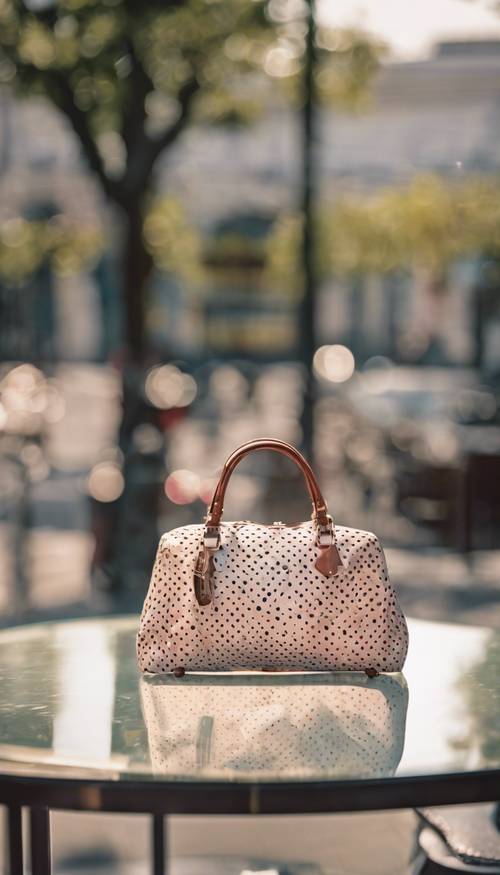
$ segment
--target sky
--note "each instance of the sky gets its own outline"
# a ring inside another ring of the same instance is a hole
[[[488,38],[500,38],[500,11],[494,12],[485,0],[317,0],[318,13],[321,20],[333,26],[343,26],[356,25],[381,37],[390,45],[396,58],[419,58],[427,56],[433,43],[441,39]]]

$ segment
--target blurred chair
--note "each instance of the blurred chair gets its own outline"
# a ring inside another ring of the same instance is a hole
[[[440,545],[455,548],[463,543],[465,537],[463,533],[465,523],[464,500],[464,475],[458,468],[446,466],[431,466],[419,465],[412,469],[401,471],[397,478],[397,509],[411,520],[417,526],[423,526],[432,532]]]
[[[417,814],[420,820],[418,838],[418,851],[412,875],[449,875],[455,873],[488,873],[492,875],[500,875],[500,810],[498,804],[476,804],[418,809]]]
[[[499,547],[498,532],[500,525],[500,455],[491,453],[470,453],[467,459],[465,492],[463,508],[464,510],[462,546],[465,552],[476,549],[494,549]]]

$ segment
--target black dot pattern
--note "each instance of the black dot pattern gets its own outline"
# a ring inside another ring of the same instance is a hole
[[[154,673],[172,671],[180,666],[189,671],[272,668],[278,670],[356,670],[399,671],[403,667],[408,645],[407,626],[388,578],[384,554],[376,536],[368,532],[335,526],[337,546],[344,566],[335,577],[325,578],[314,566],[319,554],[314,524],[310,522],[296,527],[272,527],[249,523],[224,523],[221,527],[221,546],[214,555],[214,599],[208,606],[199,606],[194,593],[194,567],[203,536],[203,525],[186,526],[166,533],[161,539],[148,593],[144,604],[137,641],[138,660],[141,670]]]
[[[185,682],[154,684],[142,679],[141,692],[153,772],[164,775],[218,777],[251,777],[255,774],[269,778],[385,777],[393,775],[402,756],[408,695],[403,675],[381,675],[372,682],[350,673],[348,683],[323,685],[307,683],[308,676],[294,676],[294,680],[307,679],[305,683],[255,684],[253,675],[251,684],[218,684],[211,678],[209,683],[190,685]],[[282,681],[283,675],[272,676]]]

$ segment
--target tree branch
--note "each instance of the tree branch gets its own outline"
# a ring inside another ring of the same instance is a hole
[[[180,108],[179,114],[175,122],[163,131],[161,135],[152,142],[152,146],[150,154],[150,159],[153,164],[161,152],[173,143],[184,129],[189,119],[193,99],[200,87],[197,78],[193,76],[181,88],[178,95],[178,100]]]
[[[55,104],[69,120],[79,140],[90,167],[97,176],[106,195],[119,204],[123,203],[121,184],[109,178],[106,172],[104,163],[90,128],[87,114],[77,105],[73,91],[65,75],[61,72],[53,70],[44,71],[45,85],[48,93]]]
[[[31,63],[21,62],[18,57],[12,59],[19,73],[32,80],[41,82],[50,99],[68,119],[75,132],[92,171],[96,174],[105,193],[109,198],[120,204],[122,201],[120,187],[118,183],[108,177],[103,160],[89,126],[87,114],[77,105],[73,91],[64,71],[52,68],[41,71]],[[34,10],[27,6],[25,0],[20,0],[16,9],[19,19],[25,24],[31,20],[39,20],[52,30],[59,17],[55,6]]]
[[[190,118],[192,103],[194,97],[200,87],[197,77],[193,76],[180,88],[178,95],[179,113],[175,121],[170,125],[155,139],[145,136],[142,141],[140,150],[135,149],[133,154],[129,154],[126,172],[122,180],[123,187],[130,196],[145,186],[151,175],[155,163],[160,154],[166,149],[171,146],[185,128]]]
[[[147,116],[145,104],[147,95],[155,90],[154,83],[138,56],[132,39],[128,37],[126,41],[126,50],[131,62],[130,83],[130,98],[129,105],[124,108],[121,133],[127,152],[131,153],[139,139],[144,139],[144,126]]]

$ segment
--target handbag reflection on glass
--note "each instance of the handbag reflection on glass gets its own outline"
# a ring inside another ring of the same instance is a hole
[[[362,778],[390,777],[395,773],[403,753],[408,696],[407,686],[402,674],[383,675],[370,679],[363,673],[322,673],[298,674],[189,674],[181,682],[171,675],[145,675],[141,680],[141,695],[153,772],[162,775],[190,777],[237,778],[295,779]]]
[[[161,537],[136,641],[140,670],[150,673],[205,671],[257,670],[261,669],[305,671],[364,671],[369,675],[402,670],[407,651],[408,635],[406,623],[388,576],[384,553],[375,534],[334,524],[310,465],[294,447],[277,439],[251,441],[236,449],[225,462],[204,523],[176,528]],[[257,450],[274,450],[292,459],[302,470],[312,503],[312,519],[294,526],[281,524],[264,525],[246,521],[222,521],[225,492],[234,469],[245,456]]]

